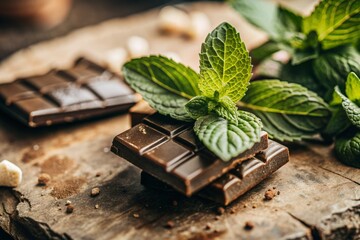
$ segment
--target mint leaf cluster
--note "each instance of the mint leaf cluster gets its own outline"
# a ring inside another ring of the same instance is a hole
[[[271,137],[284,141],[302,140],[310,138],[319,133],[327,140],[335,140],[336,152],[340,159],[349,165],[360,167],[359,160],[360,144],[359,122],[360,124],[359,99],[360,91],[358,77],[360,72],[360,0],[323,0],[317,5],[309,16],[302,16],[290,10],[265,0],[228,0],[231,6],[251,23],[262,30],[268,33],[270,40],[262,45],[252,50],[250,54],[255,65],[255,77],[258,81],[251,84],[247,94],[238,105],[243,108],[254,113],[261,118],[265,130],[269,132]],[[281,51],[287,57],[280,59],[275,55]],[[314,115],[314,109],[320,110]],[[266,79],[280,79],[280,81]],[[257,98],[258,93],[263,96]]]
[[[236,103],[244,97],[250,82],[252,66],[249,54],[236,29],[227,23],[222,23],[209,34],[202,46],[200,56],[200,74],[187,67],[170,59],[160,56],[150,56],[131,60],[123,66],[123,72],[126,80],[135,91],[139,92],[150,105],[160,113],[181,121],[195,121],[194,131],[198,138],[207,148],[224,161],[230,160],[251,147],[260,140],[260,134],[262,126],[261,120],[253,114],[249,112],[238,110]]]

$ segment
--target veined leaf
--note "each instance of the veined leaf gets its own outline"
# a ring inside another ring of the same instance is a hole
[[[354,42],[359,39],[360,25],[360,1],[356,0],[323,0],[315,9],[313,13],[308,17],[304,19],[303,26],[303,31],[307,34],[315,30],[318,34],[318,38],[322,45],[323,49],[328,49],[348,43]]]
[[[245,97],[239,102],[239,106],[251,111],[261,118],[265,129],[272,137],[283,141],[284,140],[288,141],[299,140],[310,137],[321,130],[326,125],[330,112],[326,103],[313,92],[297,84],[278,81],[279,80],[264,80],[252,82]]]
[[[335,144],[335,150],[338,157],[342,162],[350,166],[357,167],[355,168],[360,168],[360,131],[355,129],[349,129],[348,131],[338,138],[336,139]]]
[[[188,102],[187,102],[185,106],[187,111],[193,119],[197,120],[196,119],[202,116],[208,115],[209,111],[209,107],[208,106],[209,100],[207,97],[201,96],[197,96],[193,98]]]
[[[230,97],[233,102],[237,102],[244,96],[251,77],[251,60],[244,44],[241,40],[240,36],[236,29],[227,23],[222,23],[208,35],[204,43],[203,43],[200,55],[200,76],[199,85],[202,95],[213,99],[218,92],[220,98],[226,96]]]
[[[260,141],[261,123],[259,119],[254,115],[243,111],[238,111],[238,124],[236,124],[218,116],[212,115],[201,117],[195,122],[194,130],[200,140],[207,148],[224,161],[228,161],[237,156],[241,153],[250,148],[256,143]]]
[[[360,107],[358,106],[347,98],[347,97],[343,95],[337,86],[336,88],[335,86],[335,92],[341,97],[342,101],[342,106],[346,113],[351,123],[355,126],[359,128],[360,128]]]
[[[123,68],[123,73],[126,80],[134,90],[141,94],[144,99],[148,102],[150,106],[157,110],[160,114],[167,115],[173,118],[184,121],[192,121],[192,119],[188,113],[185,109],[185,105],[188,101],[188,99],[171,92],[166,89],[161,87],[142,74],[126,66],[130,66],[126,64]]]
[[[230,98],[225,96],[221,99],[220,100],[218,105],[214,108],[214,112],[216,112],[219,116],[224,118],[234,123],[234,124],[238,124],[238,110],[236,106],[232,101]]]
[[[345,87],[347,97],[353,102],[360,106],[360,80],[357,75],[353,72],[351,72],[348,76],[346,83],[346,89]]]
[[[197,73],[192,69],[165,57],[161,56],[150,56],[131,60],[124,65],[124,69],[130,70],[144,77],[171,92],[183,97],[190,99],[195,96],[200,95],[200,92],[198,88],[198,81],[199,77]]]
[[[357,51],[353,46],[346,46],[330,50],[323,53],[317,58],[313,62],[313,69],[315,74],[321,85],[330,93],[332,93],[335,86],[338,85],[341,89],[345,89],[345,81],[348,75],[348,73],[353,72],[360,76],[360,55]]]

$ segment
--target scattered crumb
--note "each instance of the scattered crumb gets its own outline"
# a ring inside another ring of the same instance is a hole
[[[85,178],[81,177],[78,178],[74,177],[63,181],[55,182],[54,187],[50,194],[57,199],[62,199],[67,198],[73,195],[78,193],[80,189],[86,181]]]
[[[141,216],[139,214],[135,213],[133,215],[134,218],[139,218]]]
[[[97,187],[96,187],[92,189],[90,195],[91,197],[95,197],[99,195],[100,193],[100,189]]]
[[[97,204],[93,207],[96,209],[100,208],[99,207],[99,204]]]
[[[67,206],[71,204],[72,202],[69,200],[67,200],[65,204],[65,206]]]
[[[175,222],[171,220],[167,221],[167,222],[164,227],[170,229],[174,228],[175,226]]]
[[[73,213],[74,209],[74,206],[71,204],[69,204],[68,206],[67,204],[66,213],[70,214]]]
[[[230,214],[234,214],[236,211],[233,209],[231,209],[230,212]]]
[[[220,220],[220,216],[216,216],[215,219],[216,220]]]
[[[207,223],[205,227],[206,230],[210,230],[212,227],[213,226],[209,223]]]
[[[63,209],[60,207],[57,209],[60,211]]]
[[[22,156],[22,162],[27,163],[31,162],[32,161],[45,155],[45,152],[41,149],[39,145],[35,145],[25,151]]]
[[[247,230],[252,230],[255,226],[253,222],[249,221],[247,221],[246,223],[245,221],[244,229]]]
[[[220,215],[224,214],[225,210],[223,207],[218,207],[216,210],[217,214]]]
[[[244,204],[243,208],[247,208],[247,206],[248,205]]]
[[[172,205],[176,207],[177,205],[178,207],[178,203],[175,199],[172,203]]]
[[[51,176],[50,175],[46,173],[43,173],[39,175],[38,178],[38,185],[41,186],[45,186],[50,182],[51,178]]]
[[[104,153],[109,153],[110,152],[110,148],[109,147],[105,147],[103,150]]]
[[[280,195],[280,191],[277,191],[277,195]]]
[[[273,190],[269,189],[265,192],[264,197],[264,199],[268,201],[272,200],[275,196],[275,192]]]
[[[276,188],[274,185],[273,189],[275,190]]]
[[[100,171],[99,173],[98,171],[95,176],[96,177],[100,177],[101,175]]]
[[[254,205],[251,207],[255,209],[255,208],[258,206]]]

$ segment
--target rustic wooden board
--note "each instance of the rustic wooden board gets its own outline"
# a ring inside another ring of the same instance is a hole
[[[0,240],[5,232],[16,239],[220,239],[360,239],[360,170],[344,166],[333,157],[332,146],[327,146],[316,143],[290,146],[291,158],[289,163],[269,178],[226,208],[225,213],[217,217],[217,204],[196,197],[188,199],[178,194],[163,194],[140,186],[140,170],[109,152],[109,147],[114,136],[130,127],[129,115],[116,115],[112,117],[67,125],[36,129],[30,129],[1,114],[0,121],[0,159],[12,160],[24,170],[24,181],[18,189],[0,188]],[[149,12],[124,19],[113,20],[99,25],[80,30],[62,38],[40,44],[16,54],[0,65],[0,75],[6,82],[17,76],[46,71],[51,66],[65,66],[82,52],[99,59],[106,50],[123,45],[127,36],[135,34],[148,37],[151,41],[152,52],[174,51],[179,53],[186,64],[196,67],[200,40],[190,41],[175,37],[163,37],[157,31],[157,9]],[[200,9],[209,15],[214,26],[224,20],[229,21],[237,26],[248,45],[253,46],[264,39],[263,35],[252,29],[224,4],[216,3],[197,3],[184,6],[191,10]],[[36,186],[37,176],[42,172],[49,173],[53,178],[47,187]],[[263,197],[266,190],[274,187],[281,192],[272,201],[264,201]],[[75,207],[73,214],[65,214],[65,204],[69,199]],[[101,191],[99,196],[92,198],[89,193],[93,187],[99,187]],[[255,226],[252,230],[244,230],[245,221],[252,221]],[[170,229],[164,227],[169,220],[174,221],[175,226]],[[211,225],[210,229],[206,229],[207,223]],[[97,203],[99,208],[95,209]]]

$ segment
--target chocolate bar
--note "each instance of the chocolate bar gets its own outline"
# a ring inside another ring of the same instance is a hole
[[[221,160],[205,148],[197,139],[193,131],[193,124],[175,120],[157,113],[144,118],[143,122],[120,134],[114,138],[112,148],[114,153],[132,163],[140,168],[170,185],[187,196],[190,196],[233,168],[239,163],[254,156],[258,152],[267,148],[268,144],[267,133],[263,132],[259,142],[249,149],[230,161],[226,162]]]
[[[44,75],[38,76],[34,76],[16,80],[13,82],[0,85],[0,108],[22,122],[31,127],[35,127],[75,121],[104,115],[119,112],[123,112],[127,110],[137,102],[138,97],[129,86],[116,75],[108,71],[102,67],[88,60],[81,58],[75,64],[72,68],[59,71],[53,70]]]
[[[289,161],[289,153],[288,148],[274,141],[269,140],[269,147],[256,155],[256,156],[238,164],[235,168],[231,170],[198,192],[196,195],[221,204],[225,206],[229,204],[258,184]],[[141,184],[147,187],[165,191],[174,191],[173,188],[142,170],[141,177]]]

